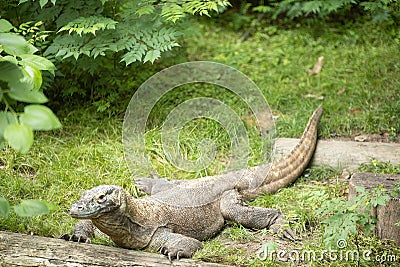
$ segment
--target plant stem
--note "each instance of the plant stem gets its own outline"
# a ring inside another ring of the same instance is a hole
[[[17,113],[12,107],[9,103],[6,97],[5,98],[4,96],[2,100],[6,107],[5,108],[5,112],[7,112],[9,110],[13,115],[16,122],[17,124],[18,122],[18,115]]]

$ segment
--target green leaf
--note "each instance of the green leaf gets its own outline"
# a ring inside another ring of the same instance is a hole
[[[29,103],[33,103],[40,104],[44,103],[48,101],[47,97],[40,91],[37,91],[27,90],[23,88],[11,88],[11,92],[8,92],[9,97],[10,97],[18,101]]]
[[[136,13],[139,17],[143,15],[153,14],[155,10],[154,6],[150,4],[151,5],[146,5],[138,8],[136,11]]]
[[[10,209],[10,207],[9,203],[4,197],[0,197],[0,217],[7,217],[9,213]]]
[[[32,90],[39,90],[42,83],[42,76],[40,71],[38,68],[28,65],[21,68],[15,64],[9,61],[0,61],[0,80],[7,81],[11,91],[23,90],[27,91]]]
[[[71,21],[66,25],[61,28],[58,32],[66,31],[70,34],[74,32],[75,32],[79,35],[90,33],[94,35],[95,35],[97,31],[101,30],[110,29],[115,29],[115,26],[118,22],[106,17],[100,16],[92,16],[88,17],[81,17],[77,18],[72,21]]]
[[[4,32],[2,33],[8,32],[13,28],[14,28],[12,24],[6,20],[4,19],[0,19],[0,32]]]
[[[369,236],[371,233],[375,228],[375,224],[365,224],[363,227],[365,228],[363,229],[366,235]]]
[[[49,60],[43,57],[35,55],[27,54],[23,55],[18,56],[21,57],[21,64],[30,66],[36,68],[40,70],[55,70],[56,68],[53,63]]]
[[[305,3],[304,1],[302,8],[303,12],[307,15],[311,13],[318,14],[316,13],[320,13],[321,8],[325,3],[322,1],[306,1]]]
[[[147,48],[144,44],[138,44],[133,47],[132,47],[130,51],[123,55],[121,62],[124,61],[126,62],[126,65],[128,65],[136,61],[141,61],[143,56],[144,55]]]
[[[144,59],[144,63],[150,61],[152,63],[154,63],[155,60],[159,58],[161,54],[159,50],[151,50],[147,52],[145,57]]]
[[[49,108],[45,106],[39,105],[29,105],[24,107],[24,113],[20,117],[20,121],[30,126],[34,130],[50,130],[59,128],[62,126],[59,120]]]
[[[165,5],[162,7],[161,16],[162,18],[163,16],[166,20],[171,21],[175,23],[178,20],[184,17],[185,17],[185,11],[180,5],[176,4],[168,4],[170,5]]]
[[[17,67],[18,65],[18,61],[15,56],[11,56],[10,55],[2,57],[2,61],[7,61],[11,63],[16,65]]]
[[[40,89],[42,82],[42,75],[39,69],[38,68],[27,65],[21,69],[24,76],[22,80],[19,81],[19,83],[22,83],[27,84],[23,86],[29,86],[31,90],[32,90],[36,91]]]
[[[21,36],[17,34],[13,33],[0,33],[0,44],[6,53],[13,55],[32,54],[38,51],[34,46],[30,44]]]
[[[356,192],[360,193],[364,193],[365,192],[365,188],[360,186],[356,186]]]
[[[56,204],[46,202],[45,204],[46,204],[49,211],[50,212],[55,211],[59,209],[59,206],[55,205]]]
[[[23,76],[22,72],[17,65],[12,63],[8,61],[1,61],[0,64],[0,80],[2,80],[8,82],[19,81]]]
[[[4,132],[4,137],[5,139],[12,148],[22,153],[27,153],[29,150],[33,142],[33,132],[30,126],[22,123],[20,124],[12,124],[8,125]]]
[[[40,7],[43,8],[48,2],[48,0],[39,0]]]
[[[8,125],[10,124],[14,124],[16,121],[14,117],[11,112],[8,112],[0,111],[0,137],[3,137],[4,132]]]
[[[23,217],[36,216],[45,214],[49,213],[49,209],[47,204],[45,201],[39,200],[23,200],[20,204],[14,207],[14,210],[17,215]]]
[[[7,127],[9,123],[8,124],[7,116],[6,112],[2,111],[0,113],[0,138],[3,138],[4,132]]]
[[[379,205],[383,206],[387,204],[385,203],[390,200],[390,197],[388,195],[384,195],[378,198],[374,199],[371,200],[373,206],[375,207]]]

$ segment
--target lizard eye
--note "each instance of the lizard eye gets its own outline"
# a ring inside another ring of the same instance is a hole
[[[96,201],[99,203],[104,203],[102,202],[106,201],[106,194],[102,193],[101,193],[96,197]]]

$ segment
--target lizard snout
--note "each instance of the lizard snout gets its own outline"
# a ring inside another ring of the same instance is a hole
[[[83,218],[88,217],[89,213],[85,207],[82,203],[76,202],[78,203],[74,203],[71,207],[70,214],[73,218]]]

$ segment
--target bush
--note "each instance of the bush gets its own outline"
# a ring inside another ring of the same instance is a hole
[[[310,16],[316,16],[322,18],[326,17],[329,15],[352,11],[352,13],[357,12],[361,12],[368,13],[374,21],[380,22],[387,21],[391,19],[398,20],[400,8],[398,1],[394,0],[378,0],[370,1],[348,0],[283,0],[270,3],[268,0],[267,5],[262,4],[261,0],[258,6],[254,7],[254,11],[266,13],[270,15],[275,19],[279,16],[283,15],[291,19]]]
[[[39,48],[39,53],[55,62],[58,70],[53,84],[52,77],[44,76],[44,87],[51,88],[52,99],[69,106],[69,101],[73,95],[75,104],[90,99],[95,105],[98,111],[108,110],[112,105],[117,104],[121,98],[121,91],[135,88],[137,80],[145,80],[137,77],[140,73],[124,66],[135,64],[139,65],[147,62],[154,63],[161,55],[179,45],[179,41],[182,35],[182,23],[187,29],[192,26],[183,20],[190,14],[209,15],[213,12],[218,12],[228,6],[229,2],[225,0],[168,1],[142,0],[137,1],[129,0],[122,1],[94,0],[83,1],[55,0],[48,1],[20,0],[18,4],[14,2],[6,1],[0,2],[0,16],[8,19],[15,25],[20,25],[19,29],[20,33],[30,39],[35,46]],[[59,106],[56,101],[54,107]]]
[[[4,107],[4,111],[0,111],[0,148],[4,146],[6,143],[16,150],[25,153],[29,150],[33,142],[33,130],[50,130],[62,127],[60,122],[50,109],[40,104],[47,102],[48,100],[41,90],[42,80],[42,76],[41,71],[45,70],[54,74],[55,67],[53,63],[47,59],[34,54],[38,51],[33,45],[29,43],[19,34],[10,32],[14,27],[7,20],[1,19],[0,24],[0,100]],[[18,102],[30,103],[32,105],[27,105],[23,107],[23,112],[20,111],[21,107]]]
[[[93,58],[116,53],[120,56],[120,61],[128,65],[134,62],[153,62],[160,57],[163,52],[170,50],[174,47],[179,46],[177,39],[180,34],[176,28],[176,22],[189,14],[209,15],[211,11],[217,12],[221,7],[225,7],[229,4],[226,0],[188,1],[158,1],[148,0],[134,1],[130,0],[122,1],[94,0],[82,1],[54,0],[50,1],[46,0],[36,1],[20,0],[18,6],[5,1],[0,7],[3,11],[1,15],[10,19],[14,18],[16,12],[18,16],[12,20],[16,25],[28,21],[43,21],[43,29],[51,32],[51,41],[43,52],[45,56],[53,56],[61,60],[71,57],[78,58],[85,55]]]

